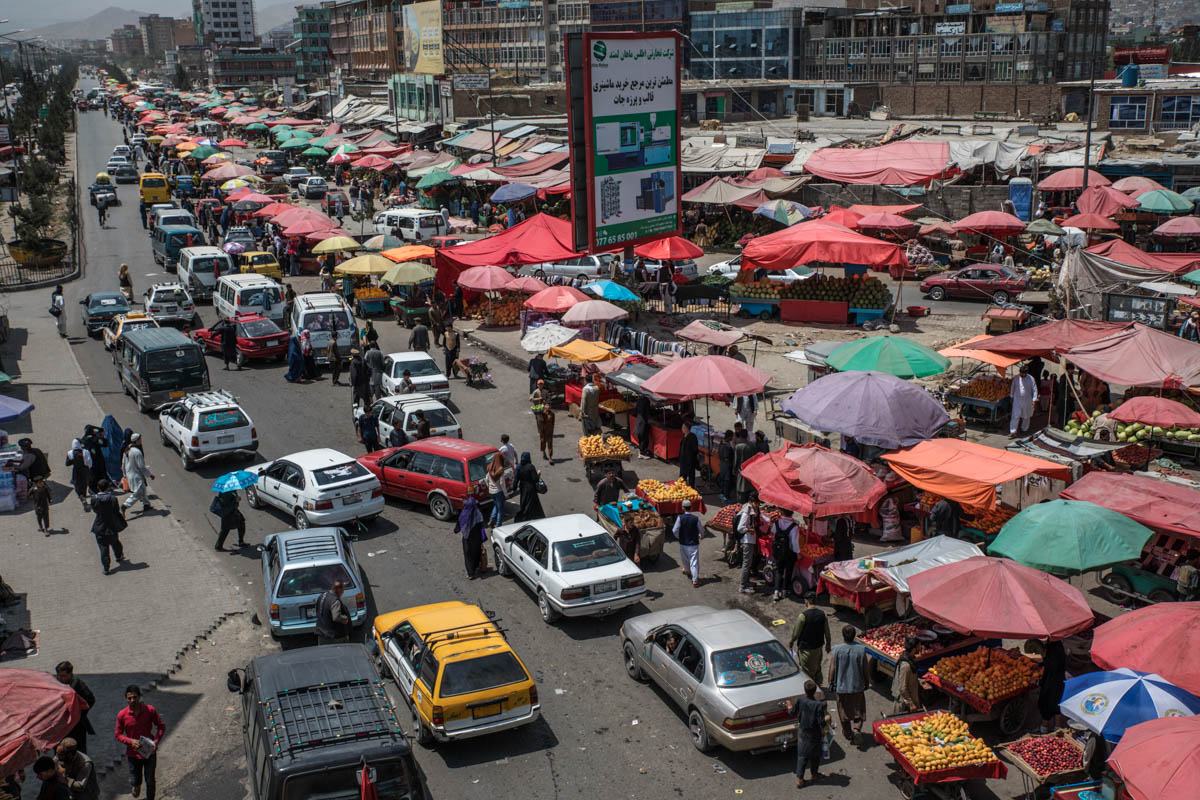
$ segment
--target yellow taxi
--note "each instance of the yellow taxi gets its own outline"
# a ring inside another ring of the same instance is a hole
[[[103,341],[105,349],[112,350],[123,333],[132,330],[151,327],[159,327],[158,322],[147,314],[142,312],[129,312],[115,316],[102,329]]]
[[[412,733],[423,746],[509,730],[535,721],[541,716],[537,688],[520,658],[510,647],[499,627],[479,607],[456,600],[382,614],[374,619],[373,632],[382,662],[401,690],[412,711]]]
[[[153,204],[170,202],[170,190],[166,178],[162,173],[142,173],[139,179],[139,195],[142,203],[148,208]]]
[[[274,254],[264,251],[249,251],[236,255],[238,269],[241,274],[259,274],[273,278],[278,281],[282,281],[282,272],[279,263]]]

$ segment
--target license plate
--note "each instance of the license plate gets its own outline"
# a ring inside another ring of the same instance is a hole
[[[356,494],[348,496],[342,498],[343,505],[348,505],[355,504],[361,502],[362,498],[361,494]]]
[[[173,312],[177,311],[177,306],[173,305],[167,305],[162,308],[163,311],[169,312]]]
[[[602,594],[616,591],[618,587],[618,583],[614,581],[604,583],[596,584],[594,588],[594,594]]]
[[[472,708],[472,718],[477,719],[498,715],[501,711],[501,702],[496,702]]]
[[[790,742],[794,740],[795,736],[793,733],[782,733],[774,737],[774,742],[777,744],[782,744]]]
[[[181,398],[185,395],[185,391],[172,391],[169,396],[173,399]]]
[[[306,619],[315,619],[316,613],[315,606],[304,606],[302,610]]]
[[[217,439],[218,444],[225,444],[234,442],[236,436],[232,435],[226,435],[222,436],[218,436]]]

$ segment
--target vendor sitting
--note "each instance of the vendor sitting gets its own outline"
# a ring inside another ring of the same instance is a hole
[[[594,505],[598,508],[607,504],[619,502],[622,498],[625,486],[617,476],[615,469],[610,467],[605,472],[605,477],[597,483],[594,495]]]

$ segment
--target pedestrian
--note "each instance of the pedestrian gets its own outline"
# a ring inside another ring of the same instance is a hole
[[[412,379],[411,370],[405,369],[402,374],[401,382],[395,394],[403,395],[416,393],[416,387]]]
[[[415,413],[415,417],[417,422],[416,437],[419,440],[425,439],[431,437],[431,427],[424,411],[419,409]]]
[[[229,368],[230,362],[234,362],[237,369],[241,371],[242,367],[238,361],[237,354],[237,326],[235,322],[231,320],[226,320],[224,325],[221,326],[220,334],[222,353],[224,364],[223,369],[227,371]]]
[[[211,503],[209,511],[217,516],[220,520],[221,525],[216,543],[214,547],[215,551],[224,551],[224,543],[228,535],[232,530],[236,529],[238,533],[237,548],[246,547],[245,536],[245,519],[239,509],[239,498],[236,490],[218,492]]]
[[[806,675],[812,678],[819,684],[823,684],[822,662],[824,653],[831,653],[831,636],[827,613],[816,607],[816,593],[808,590],[804,597],[804,606],[793,627],[789,641],[789,647],[796,655],[798,663]]]
[[[50,513],[51,491],[44,477],[36,477],[33,486],[29,491],[29,498],[34,503],[35,516],[38,526],[38,531],[50,536]]]
[[[740,535],[741,563],[740,585],[739,592],[743,594],[753,594],[755,590],[751,586],[751,576],[761,520],[760,502],[757,494],[752,494],[749,499],[740,510],[737,517],[736,531]]]
[[[1039,731],[1044,734],[1051,730],[1056,719],[1061,713],[1059,705],[1065,686],[1067,659],[1065,649],[1061,641],[1053,641],[1045,643],[1040,643],[1043,649],[1042,666],[1037,703],[1041,720]]]
[[[677,517],[673,528],[673,532],[679,542],[680,550],[681,572],[690,578],[694,588],[699,588],[699,549],[701,530],[700,520],[690,510],[692,505],[690,500],[685,499],[682,503],[683,512]]]
[[[534,393],[542,392],[542,402],[533,406],[531,411],[534,415],[539,439],[539,447],[544,459],[553,462],[553,442],[555,422],[555,414],[550,404],[544,397],[544,384],[540,383],[539,387]]]
[[[639,528],[633,522],[618,528],[614,535],[619,547],[629,560],[640,566],[640,550],[642,534]]]
[[[128,526],[120,507],[112,490],[112,483],[106,479],[100,482],[100,491],[92,498],[91,505],[94,516],[92,531],[100,551],[100,558],[104,576],[111,574],[110,550],[119,562],[125,561],[122,544],[118,535]]]
[[[503,524],[505,497],[505,467],[502,455],[498,450],[493,456],[485,472],[485,485],[493,503],[493,507],[489,520],[489,525],[493,527]]]
[[[37,800],[70,800],[70,794],[65,781],[59,771],[58,765],[53,757],[43,755],[37,758],[33,765],[33,770],[36,776],[41,780],[42,784],[37,796]]]
[[[855,742],[862,729],[865,712],[865,691],[869,683],[869,661],[865,647],[855,642],[855,628],[851,625],[845,625],[842,630],[843,643],[832,649],[830,682],[836,694],[836,704],[844,738],[850,742]]]
[[[1011,408],[1009,438],[1016,438],[1018,426],[1023,433],[1028,431],[1033,409],[1038,399],[1037,381],[1029,373],[1029,367],[1025,364],[1021,364],[1017,375],[1012,380],[1010,388]]]
[[[74,668],[71,661],[60,661],[55,668],[56,679],[62,684],[70,686],[79,697],[83,700],[87,707],[82,710],[79,720],[67,735],[76,741],[80,750],[87,752],[88,736],[96,733],[89,719],[89,710],[95,706],[96,700],[95,696],[85,682],[74,674]]]
[[[922,706],[920,698],[920,686],[915,659],[915,653],[921,642],[915,637],[910,636],[905,639],[903,652],[897,661],[891,689],[894,700],[893,714],[905,714],[917,712]],[[1056,709],[1058,700],[1054,702]]]
[[[453,532],[461,534],[464,563],[468,578],[473,581],[479,573],[482,559],[484,543],[487,539],[483,517],[478,505],[478,501],[473,497],[468,497],[465,501]]]
[[[621,501],[625,486],[617,476],[614,468],[610,467],[605,470],[605,476],[596,485],[594,492],[594,506],[597,510],[603,506]]]
[[[364,408],[370,405],[371,401],[370,394],[370,372],[363,360],[359,350],[355,347],[351,352],[351,359],[349,373],[349,380],[352,391],[352,406],[360,406]]]
[[[770,531],[771,536],[772,558],[774,562],[774,587],[773,600],[778,601],[790,593],[793,571],[799,550],[798,536],[799,526],[793,518],[794,512],[787,508],[781,508],[779,517],[772,523]]]
[[[446,314],[441,303],[435,300],[431,301],[429,315],[429,327],[432,334],[432,345],[440,347],[442,344],[444,335]]]
[[[1192,311],[1188,318],[1182,324],[1178,333],[1179,337],[1192,342],[1200,342],[1200,311]]]
[[[727,357],[742,363],[747,363],[747,360],[744,354],[740,352],[739,348],[735,344],[728,347],[726,354]]]
[[[345,588],[342,581],[336,579],[330,588],[319,596],[316,605],[316,632],[318,645],[323,645],[349,642],[351,622],[348,610],[342,600]]]
[[[90,453],[83,446],[79,439],[74,439],[66,457],[65,465],[71,468],[71,482],[75,492],[86,510],[87,504],[86,500],[91,481],[91,473],[92,461]]]
[[[643,394],[639,394],[635,407],[635,427],[633,432],[639,449],[638,458],[645,460],[651,458],[652,447],[651,445],[650,418],[652,407],[650,399]]]
[[[515,487],[519,495],[519,508],[514,518],[517,522],[543,518],[545,514],[541,504],[539,495],[544,485],[540,476],[540,472],[533,466],[530,453],[526,451],[521,454],[520,461],[515,477]]]
[[[453,317],[447,316],[445,323],[445,329],[443,340],[445,374],[450,378],[456,377],[458,373],[456,364],[459,354],[459,332],[453,328]]]
[[[740,421],[742,422],[748,436],[753,434],[758,405],[757,395],[752,394],[740,396],[736,399],[735,410]]]
[[[755,438],[753,444],[755,453],[770,453],[770,445],[765,433],[761,430],[758,430],[753,433]]]
[[[144,453],[142,449],[140,433],[133,433],[129,445],[125,448],[122,458],[122,467],[124,476],[128,483],[128,489],[130,493],[122,505],[123,509],[128,509],[136,502],[140,500],[142,504],[142,513],[147,513],[154,510],[148,498],[148,482],[154,479],[154,475],[146,467]]]
[[[958,503],[948,498],[942,498],[931,508],[929,518],[934,534],[948,536],[952,538],[958,538],[962,510]]]
[[[284,376],[285,380],[291,383],[303,383],[304,379],[304,360],[299,336],[293,335],[289,339],[289,344],[287,357],[288,369]]]
[[[583,432],[585,436],[596,434],[601,432],[599,410],[600,388],[600,374],[594,374],[590,382],[585,385],[581,392],[580,409]]]
[[[17,471],[23,474],[29,479],[34,481],[39,478],[46,479],[50,476],[51,472],[45,452],[38,448],[34,447],[32,439],[25,437],[18,442],[21,453],[21,459],[17,467]]]
[[[744,502],[754,487],[741,473],[741,466],[756,454],[753,447],[748,441],[746,430],[735,430],[735,440],[733,462],[733,471],[736,476],[735,486],[738,494],[738,502]]]
[[[733,431],[726,430],[718,446],[718,460],[719,464],[718,481],[720,500],[723,505],[728,502],[734,491],[734,472],[733,468],[734,454],[734,438]]]
[[[342,363],[343,357],[338,344],[338,338],[336,334],[330,336],[329,343],[326,348],[325,354],[331,369],[331,385],[340,385],[340,377],[342,370]]]
[[[373,452],[379,449],[379,440],[378,419],[373,406],[368,406],[356,420],[356,426],[359,439],[363,443],[367,453]]]
[[[82,751],[76,739],[69,736],[61,741],[56,748],[56,753],[60,775],[68,790],[70,800],[99,800],[99,785],[92,759]]]
[[[373,400],[383,397],[383,375],[385,366],[384,357],[377,343],[370,343],[363,359],[364,363],[370,371],[370,395]]]
[[[685,422],[682,427],[683,437],[681,441],[678,457],[679,463],[679,477],[683,479],[688,486],[695,488],[696,484],[696,473],[699,457],[699,448],[698,439],[693,431],[690,423]]]
[[[429,329],[424,322],[418,321],[411,330],[408,345],[409,351],[414,351],[427,352],[429,348]]]
[[[303,375],[306,380],[315,380],[318,376],[318,371],[316,363],[314,350],[311,340],[311,335],[308,329],[302,329],[300,336],[300,347],[303,360]],[[332,336],[336,336],[335,332]]]
[[[393,420],[396,423],[389,432],[386,446],[390,448],[397,448],[409,443],[409,438],[402,428],[398,421]]]
[[[788,713],[795,713],[797,722],[796,788],[804,788],[807,784],[804,775],[807,768],[810,782],[823,778],[818,770],[823,749],[824,727],[829,719],[825,701],[817,699],[818,691],[817,683],[812,680],[806,680],[804,684],[805,697],[792,701],[785,701]]]
[[[548,366],[542,353],[536,353],[528,363],[529,391],[532,393],[539,382],[545,378]]]
[[[104,478],[111,477],[107,473],[104,450],[108,443],[106,435],[101,427],[89,424],[85,424],[83,436],[79,440],[91,457],[91,471],[90,488],[93,494],[97,489],[98,481]]]
[[[154,800],[156,785],[155,774],[157,763],[157,750],[165,730],[165,724],[155,708],[143,702],[140,687],[132,684],[125,689],[126,708],[121,710],[117,716],[115,734],[117,741],[126,745],[126,755],[132,796],[138,799],[143,781],[146,786],[146,800]]]
[[[511,444],[509,435],[505,433],[500,436],[501,443],[498,449],[502,456],[505,464],[506,469],[516,470],[519,462],[516,448]]]
[[[103,229],[106,228],[108,200],[109,195],[101,193],[96,198],[96,205],[98,216],[99,227]]]

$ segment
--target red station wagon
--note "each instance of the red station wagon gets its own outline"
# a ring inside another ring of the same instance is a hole
[[[950,297],[984,300],[1004,304],[1029,289],[1029,279],[997,265],[979,265],[947,273],[929,276],[920,284],[920,291],[935,301],[940,301]]]
[[[388,448],[361,456],[357,460],[379,479],[385,495],[427,505],[435,518],[445,521],[451,519],[455,512],[461,509],[467,497],[474,495],[481,505],[491,501],[483,482],[486,468],[497,448],[492,446],[449,437],[432,437],[395,448]]]
[[[281,330],[275,322],[256,313],[243,313],[229,319],[219,320],[210,327],[192,331],[193,338],[204,345],[207,350],[218,354],[222,352],[221,336],[225,327],[232,324],[237,325],[237,351],[236,362],[239,367],[250,359],[274,358],[281,359],[286,355],[288,347],[288,334]]]

